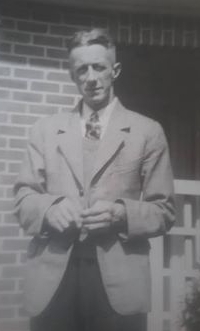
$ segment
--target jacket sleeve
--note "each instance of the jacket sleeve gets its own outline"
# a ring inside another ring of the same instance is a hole
[[[163,131],[161,127],[158,123],[155,123],[155,127],[151,131],[146,140],[144,155],[141,166],[141,180],[142,190],[140,200],[122,199],[126,207],[127,214],[128,238],[137,236],[154,237],[163,234],[171,228],[175,220],[174,203],[174,194],[173,179],[167,142]]]
[[[21,225],[24,229],[28,235],[33,235],[40,234],[42,230],[43,222],[45,213],[49,207],[62,197],[55,195],[51,195],[47,193],[46,184],[45,159],[43,150],[44,148],[43,132],[44,130],[44,121],[42,120],[36,123],[33,127],[31,131],[30,139],[25,156],[20,172],[14,187],[15,201],[15,212],[18,218]]]

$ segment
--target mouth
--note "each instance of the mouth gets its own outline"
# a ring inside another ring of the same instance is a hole
[[[99,87],[94,87],[96,88],[88,88],[87,87],[86,92],[90,94],[97,94],[98,93],[103,89]]]

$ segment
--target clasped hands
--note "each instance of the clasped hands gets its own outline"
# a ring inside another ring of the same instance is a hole
[[[66,198],[58,203],[51,206],[47,211],[45,215],[45,220],[49,226],[53,228],[61,233],[68,229],[70,226],[74,225],[80,230],[83,228],[90,233],[94,233],[99,231],[101,229],[107,229],[114,223],[122,221],[126,219],[126,209],[123,203],[119,202],[112,202],[104,200],[99,200],[92,206],[88,208],[84,209],[79,205],[73,203]]]

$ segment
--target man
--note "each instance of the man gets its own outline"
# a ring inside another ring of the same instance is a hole
[[[146,317],[150,307],[150,294],[149,245],[148,238],[164,234],[174,223],[173,196],[173,183],[167,145],[163,132],[159,124],[152,120],[124,108],[115,96],[113,85],[121,70],[120,63],[116,62],[115,47],[111,38],[104,29],[92,29],[88,31],[76,32],[69,45],[69,60],[71,77],[76,84],[83,99],[73,111],[41,120],[33,128],[27,154],[15,188],[17,213],[23,227],[29,235],[33,236],[28,253],[27,273],[25,289],[26,307],[31,315],[31,331],[38,331],[123,331],[146,331]]]

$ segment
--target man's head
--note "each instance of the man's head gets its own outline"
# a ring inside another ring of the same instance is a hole
[[[69,46],[69,60],[71,77],[76,84],[86,103],[95,110],[105,107],[113,98],[114,94],[113,87],[113,82],[118,76],[121,70],[120,63],[116,63],[116,54],[114,42],[108,33],[105,29],[94,29],[77,32],[70,41]]]

